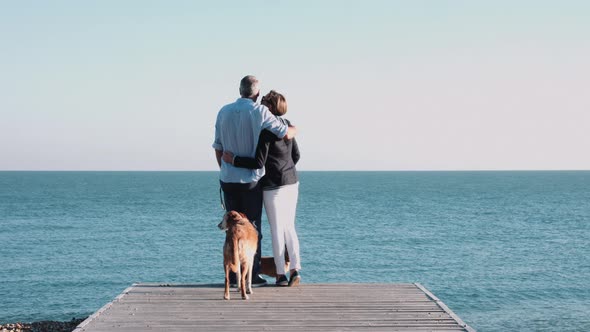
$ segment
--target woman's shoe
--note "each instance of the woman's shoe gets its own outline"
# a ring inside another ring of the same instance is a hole
[[[301,277],[298,271],[296,270],[290,274],[290,278],[288,284],[289,287],[298,286],[301,280]]]
[[[281,275],[277,280],[275,284],[277,285],[275,286],[287,286],[289,285],[289,281],[288,281],[286,276],[285,275]]]

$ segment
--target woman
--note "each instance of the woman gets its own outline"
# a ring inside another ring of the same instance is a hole
[[[265,176],[260,180],[263,191],[264,206],[271,229],[273,253],[277,272],[276,285],[281,286],[297,286],[301,279],[299,272],[301,268],[298,237],[295,228],[295,219],[298,196],[298,178],[295,166],[300,156],[298,147],[295,139],[290,140],[280,139],[269,131],[263,130],[260,135],[255,158],[235,156],[230,151],[224,151],[223,160],[237,167],[256,169],[265,167]],[[283,123],[290,125],[289,121],[281,117],[287,112],[287,104],[283,95],[273,90],[263,97],[261,103],[267,107]],[[285,267],[285,245],[290,259],[290,277],[287,281]]]

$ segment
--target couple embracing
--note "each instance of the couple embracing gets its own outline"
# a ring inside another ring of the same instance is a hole
[[[260,103],[256,102],[260,95],[259,82],[254,76],[248,75],[241,80],[239,90],[241,97],[235,102],[222,107],[217,116],[213,146],[220,169],[220,181],[226,211],[234,210],[244,213],[258,230],[258,247],[254,260],[252,282],[253,287],[266,285],[267,281],[260,276],[261,242],[261,221],[263,205],[271,228],[273,255],[276,268],[276,286],[293,286],[299,284],[301,277],[298,271],[301,269],[298,238],[295,229],[295,218],[299,183],[295,165],[299,159],[299,150],[295,140],[296,128],[287,120],[282,117],[287,111],[287,103],[285,97],[274,90],[263,96]],[[290,259],[289,266],[289,279],[287,279],[285,265],[285,248]],[[237,283],[233,274],[232,284]]]

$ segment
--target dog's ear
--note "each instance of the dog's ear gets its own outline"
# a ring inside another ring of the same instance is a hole
[[[241,213],[239,213],[241,217],[240,220],[242,218],[246,218],[247,220],[247,216],[243,213],[239,212]]]
[[[228,216],[231,220],[235,220],[236,221],[242,219],[241,215],[237,211],[233,211],[228,212]]]

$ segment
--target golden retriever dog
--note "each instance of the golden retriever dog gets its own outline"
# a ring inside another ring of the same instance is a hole
[[[223,247],[225,278],[225,282],[224,299],[229,300],[230,298],[229,290],[230,286],[230,271],[236,273],[239,291],[241,292],[242,299],[246,300],[249,298],[247,294],[253,294],[251,285],[253,262],[255,254],[257,250],[258,232],[256,229],[244,214],[234,211],[230,211],[225,214],[222,220],[218,225],[219,228],[226,231],[226,239]]]

